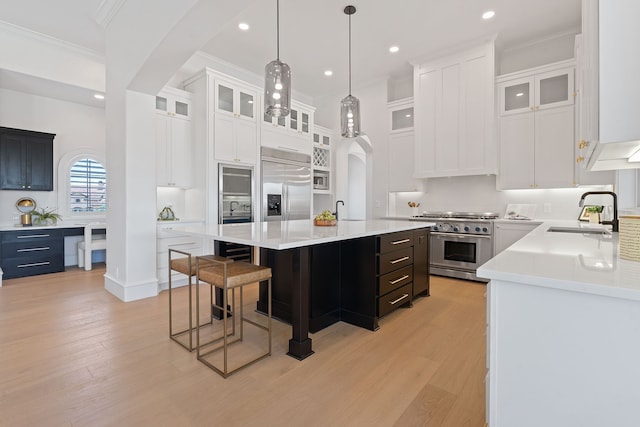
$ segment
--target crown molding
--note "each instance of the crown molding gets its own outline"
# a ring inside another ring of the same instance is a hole
[[[6,22],[0,20],[0,31],[39,43],[45,44],[71,51],[75,53],[83,55],[104,63],[105,59],[103,55],[98,52],[88,48],[62,40],[34,31]]]
[[[127,0],[102,0],[95,13],[94,16],[95,21],[103,28],[106,29],[114,17]]]

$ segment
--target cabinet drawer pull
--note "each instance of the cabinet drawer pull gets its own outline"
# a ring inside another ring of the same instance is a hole
[[[403,276],[395,280],[389,281],[390,284],[394,285],[408,278],[410,276],[408,275],[403,275]]]
[[[409,242],[412,240],[408,238],[406,239],[405,239],[397,241],[391,242],[391,245],[395,245]]]
[[[404,256],[404,257],[391,261],[390,260],[390,264],[394,264],[404,261],[411,259],[407,256]]]
[[[17,266],[19,268],[33,267],[38,266],[48,265],[51,263],[48,261],[46,262],[42,262],[26,264],[22,264]]]
[[[37,247],[37,248],[19,249],[18,248],[17,252],[28,252],[39,251],[43,251],[50,250],[50,247]]]
[[[31,235],[17,236],[18,239],[22,239],[39,238],[43,238],[50,237],[50,235],[48,234],[33,234],[35,235]]]
[[[405,293],[400,297],[393,301],[390,301],[389,303],[390,305],[394,305],[401,301],[409,296],[409,294]]]

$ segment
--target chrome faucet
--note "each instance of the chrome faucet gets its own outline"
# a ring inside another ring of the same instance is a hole
[[[585,198],[589,195],[599,195],[597,194],[611,195],[613,199],[613,219],[609,221],[601,221],[601,225],[602,224],[612,225],[612,232],[618,232],[619,224],[618,218],[617,197],[616,193],[607,191],[591,191],[583,193],[581,197],[579,202],[579,206],[583,208]]]
[[[336,203],[335,212],[333,214],[335,217],[337,221],[338,218],[338,204],[342,204],[344,207],[344,201],[340,200],[337,200]]]

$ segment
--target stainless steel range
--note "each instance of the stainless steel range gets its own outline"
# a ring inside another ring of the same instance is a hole
[[[490,259],[493,255],[493,220],[498,218],[498,214],[490,212],[426,212],[414,218],[427,218],[437,223],[431,231],[430,252],[430,270],[431,274],[477,281],[487,281],[476,276],[476,269]]]

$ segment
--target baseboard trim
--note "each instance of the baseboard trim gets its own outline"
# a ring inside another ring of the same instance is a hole
[[[105,289],[116,297],[125,302],[129,302],[152,297],[156,297],[158,294],[158,282],[155,278],[147,282],[129,283],[124,284],[108,274],[105,274]]]

